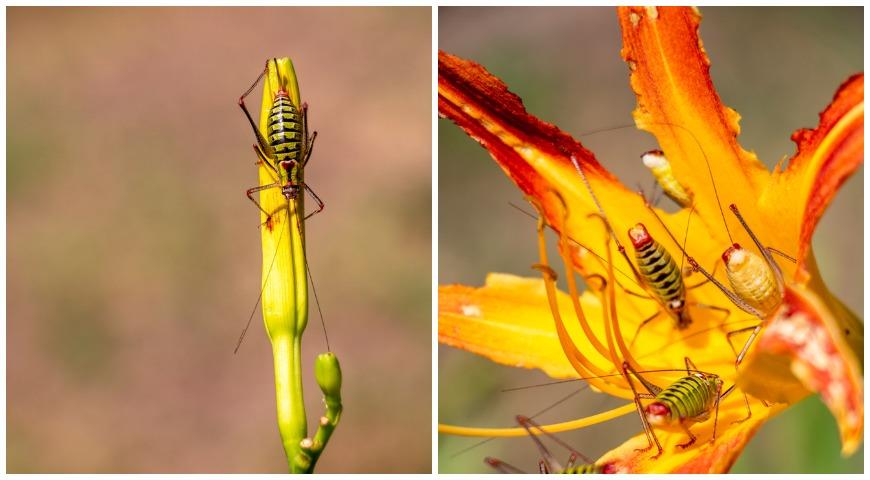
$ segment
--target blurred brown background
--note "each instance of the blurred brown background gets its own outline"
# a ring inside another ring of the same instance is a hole
[[[651,135],[631,128],[590,135],[585,133],[614,126],[632,125],[636,98],[629,85],[627,68],[620,56],[621,37],[614,8],[439,8],[439,48],[479,63],[506,82],[509,88],[521,97],[530,112],[574,135],[628,186],[650,188],[652,176],[639,162],[640,153],[658,147]],[[789,137],[796,128],[817,126],[819,113],[830,102],[838,86],[852,74],[863,70],[863,10],[859,8],[702,8],[701,37],[712,63],[711,76],[724,103],[742,114],[740,142],[769,166],[796,149]],[[521,193],[479,145],[448,120],[439,120],[439,282],[482,285],[489,271],[537,277],[529,266],[537,262],[534,222],[509,206],[509,200],[523,205]],[[541,373],[498,366],[483,358],[451,348],[439,347],[439,422],[478,426],[513,426],[515,414],[533,415],[578,389],[570,384],[506,393],[504,388],[538,384],[550,379]],[[863,468],[863,451],[842,460],[835,421],[816,395],[792,407],[763,426],[737,462],[732,472],[860,472]],[[826,283],[860,317],[863,311],[863,166],[843,187],[819,223],[814,238],[814,251]],[[439,472],[494,472],[482,462],[486,455],[496,456],[526,471],[536,471],[538,454],[529,438],[497,440],[463,453],[476,439],[440,435],[439,440]],[[628,416],[560,437],[594,459],[641,430],[636,416]],[[542,422],[565,421],[624,403],[585,391],[539,417]],[[567,458],[566,451],[556,450],[559,459]]]
[[[295,63],[303,100],[310,104],[309,122],[320,134],[305,178],[326,203],[326,211],[308,221],[309,261],[328,323],[332,349],[338,354],[344,371],[344,417],[318,466],[318,472],[427,472],[431,470],[431,9],[425,8],[7,8],[8,187],[7,467],[10,472],[287,472],[276,424],[271,353],[259,311],[240,354],[233,356],[235,341],[257,299],[261,274],[259,214],[243,193],[257,182],[252,132],[236,103],[271,56],[290,56]],[[313,357],[326,348],[313,308],[303,355],[309,425],[322,414],[321,395],[311,375]],[[248,103],[258,109],[260,87]]]

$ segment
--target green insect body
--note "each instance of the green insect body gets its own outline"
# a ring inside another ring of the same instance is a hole
[[[627,232],[634,248],[639,272],[647,286],[667,308],[677,321],[678,328],[686,328],[691,322],[686,305],[686,291],[680,269],[674,260],[661,244],[651,237],[643,224],[639,223]]]
[[[721,401],[735,390],[735,384],[723,391],[724,381],[717,375],[698,370],[689,359],[685,357],[686,367],[686,374],[666,387],[662,388],[647,380],[627,362],[623,362],[622,372],[634,395],[635,404],[649,442],[649,449],[656,445],[658,452],[651,458],[656,458],[664,452],[653,427],[676,425],[682,428],[688,437],[688,441],[677,446],[687,448],[695,443],[697,439],[688,428],[692,423],[704,421],[714,413],[713,432],[710,443],[715,442],[718,422],[718,409]],[[638,392],[633,378],[640,382],[647,392]],[[645,406],[641,403],[641,399],[652,400]],[[744,398],[749,409],[748,399]]]
[[[690,206],[693,201],[693,194],[676,179],[671,166],[664,154],[660,149],[644,153],[641,157],[644,165],[649,168],[666,195],[683,208]]]
[[[610,473],[605,471],[605,466],[603,466],[592,464],[583,464],[564,468],[565,469],[557,473],[566,474],[597,474]]]
[[[652,426],[661,426],[689,420],[702,420],[707,418],[717,402],[722,385],[722,380],[717,376],[713,376],[700,373],[694,373],[678,380],[667,387],[657,394],[654,401],[645,408],[646,416]]]

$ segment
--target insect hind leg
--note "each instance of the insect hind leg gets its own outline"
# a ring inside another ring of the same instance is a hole
[[[249,89],[241,95],[238,101],[239,106],[243,111],[249,122],[260,146],[264,151],[267,147],[267,142],[259,130],[245,104],[245,99],[256,87],[268,71],[268,62],[264,69],[253,83]]]
[[[629,346],[630,350],[634,345],[641,331],[641,329],[654,320],[663,312],[657,310],[654,314],[644,320],[639,324],[631,341]]]
[[[531,418],[519,415],[515,418],[521,426],[526,429],[529,434],[544,457],[552,460],[552,456],[547,448],[543,444],[537,436],[533,429],[539,432],[570,452],[567,467],[573,466],[578,457],[584,462],[590,464],[594,462],[589,458],[555,435],[547,431]],[[553,461],[551,466],[560,467]],[[561,470],[561,468],[556,469]]]
[[[504,474],[524,474],[527,473],[517,468],[512,465],[493,457],[486,457],[484,460],[489,466]]]
[[[270,175],[275,182],[279,182],[279,178],[277,176],[279,173],[277,168],[263,151],[259,145],[255,144],[254,143],[253,148],[258,157],[259,161],[268,167]]]

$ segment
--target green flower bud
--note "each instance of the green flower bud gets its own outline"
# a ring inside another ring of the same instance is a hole
[[[315,361],[315,374],[316,380],[320,388],[328,400],[334,398],[340,398],[342,375],[338,359],[331,351],[323,354],[318,355]]]

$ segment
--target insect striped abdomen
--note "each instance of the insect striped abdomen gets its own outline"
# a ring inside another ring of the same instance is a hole
[[[267,140],[274,156],[276,162],[291,160],[302,161],[303,133],[302,115],[285,92],[279,92],[275,97],[269,116],[268,131],[268,136]]]
[[[676,263],[662,245],[650,237],[642,223],[629,230],[629,236],[634,247],[640,273],[651,290],[665,303],[685,299],[685,290],[681,273]]]
[[[597,474],[604,473],[602,468],[594,464],[582,464],[580,465],[576,465],[565,469],[559,473],[566,474]]]
[[[661,391],[656,397],[657,401],[669,407],[674,419],[691,418],[706,416],[713,407],[718,395],[718,388],[715,381],[694,375],[690,375],[682,378]]]

